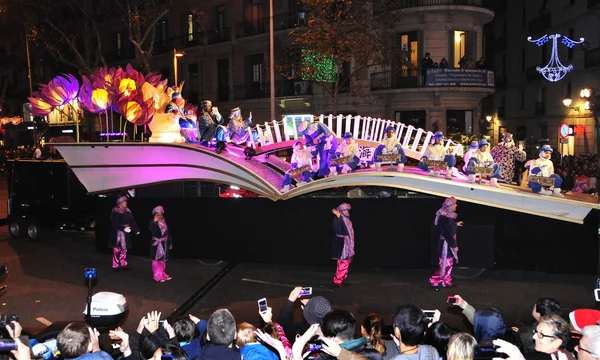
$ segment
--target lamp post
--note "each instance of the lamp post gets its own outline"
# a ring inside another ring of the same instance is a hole
[[[173,52],[173,59],[174,75],[174,79],[176,88],[178,88],[178,59],[179,57],[183,57],[185,54],[183,51],[179,52],[178,53],[177,49],[174,49]]]
[[[270,27],[270,58],[269,62],[270,62],[269,66],[270,70],[270,114],[271,116],[270,120],[275,120],[275,90],[274,67],[274,40],[273,17],[273,0],[269,0],[270,8],[270,15],[269,19]]]

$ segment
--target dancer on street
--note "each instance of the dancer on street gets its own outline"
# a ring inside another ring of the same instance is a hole
[[[457,201],[453,196],[445,200],[442,206],[436,213],[434,223],[440,234],[438,247],[439,259],[439,268],[429,280],[429,283],[434,287],[436,291],[439,291],[439,286],[450,288],[454,286],[452,280],[451,274],[453,267],[458,261],[458,246],[456,238],[457,231],[457,227],[464,226],[462,221],[456,221],[458,214],[456,213]]]
[[[332,259],[337,260],[337,266],[334,278],[334,284],[339,288],[350,285],[347,279],[349,267],[354,255],[354,243],[355,243],[353,226],[350,217],[349,210],[351,210],[351,206],[347,203],[343,203],[334,209],[332,211],[335,216],[333,224],[336,235],[333,244],[333,248]]]
[[[127,250],[132,248],[131,232],[137,235],[139,234],[139,228],[130,210],[127,206],[127,202],[128,198],[125,195],[117,199],[116,205],[112,210],[110,217],[111,224],[111,228],[109,236],[109,247],[113,247],[112,267],[114,271],[118,271],[121,269],[130,269],[127,260]]]
[[[148,227],[152,236],[152,243],[150,256],[152,260],[152,267],[154,280],[158,282],[164,282],[172,279],[165,271],[168,258],[168,251],[172,249],[172,239],[169,232],[168,227],[164,218],[164,208],[161,206],[157,206],[152,210],[153,217]]]

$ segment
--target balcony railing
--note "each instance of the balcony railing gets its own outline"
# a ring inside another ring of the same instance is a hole
[[[313,95],[313,86],[312,82],[306,81],[277,81],[275,84],[275,96],[278,97],[301,96],[308,96]],[[270,97],[270,83],[253,83],[234,87],[234,100],[262,99]]]
[[[297,13],[278,15],[273,17],[273,25],[274,31],[285,30],[305,26],[308,24],[308,13],[303,12],[301,13]],[[268,33],[270,25],[268,17],[250,21],[246,21],[235,25],[235,34],[236,38]]]
[[[428,70],[425,77],[420,69],[404,69],[396,71],[388,71],[371,74],[371,91],[394,89],[416,88],[423,87],[477,87],[494,88],[494,72],[489,70],[481,69],[443,69],[433,68]]]
[[[210,45],[225,42],[231,41],[231,35],[232,29],[228,27],[225,28],[217,29],[207,32],[207,44]]]
[[[535,105],[535,116],[541,116],[545,115],[545,103],[543,102],[536,102]]]
[[[385,5],[387,11],[392,10],[398,10],[410,8],[420,7],[443,6],[468,6],[486,8],[490,8],[488,1],[480,0],[391,0]]]
[[[585,66],[586,68],[598,66],[600,65],[600,47],[595,49],[587,50],[585,53]]]

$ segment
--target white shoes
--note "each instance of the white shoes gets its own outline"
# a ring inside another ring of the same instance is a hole
[[[496,178],[491,178],[489,185],[491,186],[500,187],[500,186],[497,181],[499,180]]]
[[[342,174],[346,174],[350,172],[351,172],[352,169],[346,164],[345,163],[341,171]]]
[[[428,175],[432,177],[435,177],[439,175],[439,174],[435,172],[432,170],[430,170]]]
[[[397,167],[396,171],[400,173],[403,173],[404,168],[404,164],[402,163],[398,164],[397,163]]]
[[[338,175],[336,167],[332,167],[334,166],[330,167],[330,176],[334,176]]]
[[[286,192],[290,191],[290,185],[284,185],[282,189],[281,188],[281,192],[285,193]]]
[[[382,171],[381,166],[381,162],[376,162],[375,165],[376,171]]]
[[[542,188],[539,193],[543,195],[552,195],[553,193],[553,192]]]
[[[471,183],[475,183],[476,179],[476,175],[474,174],[469,174],[468,182]]]
[[[446,172],[445,179],[450,180],[452,180],[452,176],[453,168],[448,168],[448,170]]]
[[[565,195],[561,194],[561,189],[559,188],[554,188],[553,192],[553,196],[558,197],[564,198],[564,196]]]

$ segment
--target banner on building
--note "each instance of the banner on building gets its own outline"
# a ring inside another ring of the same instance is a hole
[[[429,87],[450,87],[454,86],[459,87],[494,87],[494,72],[492,71],[481,69],[465,69],[435,68],[427,69],[426,80],[426,86]]]

